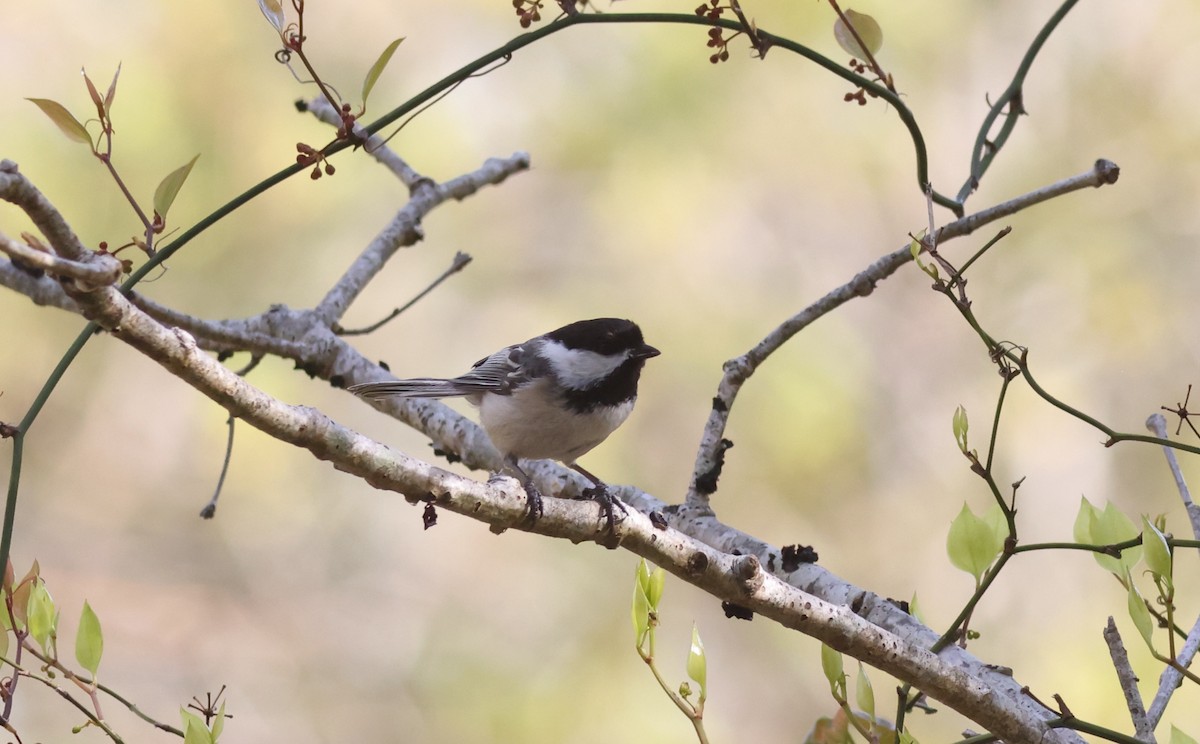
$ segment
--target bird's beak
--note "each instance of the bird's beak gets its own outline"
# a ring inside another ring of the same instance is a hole
[[[630,357],[634,359],[648,359],[660,355],[661,352],[657,349],[644,343],[640,348],[636,349]]]

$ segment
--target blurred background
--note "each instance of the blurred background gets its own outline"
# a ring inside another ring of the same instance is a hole
[[[70,641],[85,597],[105,627],[102,679],[158,718],[174,722],[178,705],[227,684],[226,742],[691,742],[695,736],[635,655],[628,611],[636,560],[629,553],[506,533],[448,514],[424,532],[419,509],[241,425],[217,518],[197,518],[216,484],[226,442],[225,412],[120,342],[98,337],[69,372],[28,437],[14,553],[19,575],[36,557],[64,616],[61,638]],[[670,503],[681,500],[722,363],[928,224],[908,133],[884,103],[845,104],[845,82],[779,48],[760,62],[737,40],[728,63],[712,66],[701,27],[626,25],[573,28],[519,52],[507,66],[466,84],[411,123],[391,144],[421,172],[442,181],[521,149],[532,154],[532,170],[429,217],[424,242],[399,254],[345,319],[348,326],[373,322],[426,286],[462,250],[476,257],[468,269],[358,346],[402,376],[456,374],[485,353],[581,317],[634,317],[663,354],[647,367],[638,411],[585,465],[613,482],[634,483]],[[1118,185],[1069,195],[946,246],[961,261],[1007,223],[1014,231],[971,270],[969,291],[979,318],[995,336],[1026,345],[1041,384],[1119,430],[1141,432],[1147,415],[1180,401],[1197,375],[1200,108],[1188,91],[1200,58],[1200,8],[1189,2],[1080,3],[1046,45],[1024,88],[1028,114],[967,207],[971,212],[1085,170],[1100,156],[1122,167]],[[948,625],[974,587],[945,557],[945,532],[964,501],[980,512],[991,498],[956,450],[950,427],[955,406],[967,407],[974,444],[983,450],[1000,381],[976,336],[911,265],[862,299],[815,323],[769,361],[742,391],[727,434],[734,442],[715,505],[723,520],[773,543],[814,544],[828,570],[884,596],[918,599],[932,627]],[[135,0],[72,3],[69,23],[55,4],[5,2],[0,13],[0,157],[14,159],[90,243],[122,244],[139,229],[121,195],[84,146],[67,141],[25,97],[55,98],[84,118],[90,108],[80,67],[103,88],[120,62],[115,163],[145,204],[163,175],[202,153],[170,216],[182,229],[293,160],[296,141],[322,146],[332,132],[291,105],[314,94],[272,58],[279,41],[253,2],[159,3]],[[255,315],[274,303],[311,307],[406,198],[401,184],[362,154],[340,153],[334,178],[294,178],[236,212],[172,259],[169,271],[141,291],[206,319]],[[1100,631],[1115,614],[1149,697],[1160,670],[1137,641],[1121,588],[1084,553],[1025,554],[1012,562],[976,611],[974,654],[1013,671],[1044,700],[1059,692],[1079,717],[1130,730]],[[924,129],[936,188],[956,193],[988,101],[1002,92],[1052,5],[1032,0],[940,2],[856,4],[879,21],[886,37],[880,57]],[[818,717],[834,711],[814,641],[764,622],[727,621],[714,598],[669,579],[659,649],[666,678],[682,681],[691,623],[697,622],[709,652],[708,728],[713,741],[800,741]],[[997,444],[1000,483],[1023,479],[1018,515],[1022,541],[1068,540],[1081,497],[1137,515],[1167,513],[1169,530],[1189,533],[1160,448],[1130,444],[1104,449],[1101,435],[1014,385]],[[373,93],[368,121],[521,32],[508,1],[401,2],[308,3],[308,50],[324,76],[349,98],[390,40],[407,36]],[[17,422],[83,322],[0,291],[0,421]],[[276,359],[252,373],[254,384],[418,456],[433,457],[424,438]],[[842,61],[825,3],[747,2],[759,25]],[[27,739],[63,740],[80,718],[50,691],[23,682],[13,723]],[[921,741],[952,741],[968,723],[949,711],[909,719]],[[1200,692],[1192,685],[1179,691],[1165,719],[1200,737]],[[1198,613],[1195,554],[1178,560],[1183,624]],[[109,700],[104,712],[129,742],[162,738]],[[691,12],[696,2],[645,1],[612,10]],[[0,230],[13,237],[30,226],[14,207],[2,208]],[[888,678],[872,674],[881,713],[895,707]],[[1200,480],[1197,458],[1183,457],[1185,473]]]

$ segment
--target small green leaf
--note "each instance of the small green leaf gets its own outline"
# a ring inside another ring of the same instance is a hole
[[[84,78],[91,99],[96,108],[98,117],[102,122],[107,118],[104,103],[104,99],[100,96],[99,92],[86,73],[85,69],[81,68],[81,74]]]
[[[923,267],[920,257],[923,247],[922,243],[918,237],[913,237],[910,243],[910,252],[914,260],[918,265]],[[923,236],[925,231],[922,230],[921,235]]]
[[[969,424],[966,409],[960,404],[954,412],[952,419],[952,428],[955,439],[958,444],[960,450],[964,454],[968,452],[968,434]]]
[[[875,701],[872,686],[867,675],[866,671],[861,662],[858,663],[858,673],[856,679],[856,702],[858,706],[869,718],[871,723],[874,724],[876,718],[875,709]]]
[[[168,211],[190,173],[196,161],[200,155],[198,154],[187,163],[169,174],[162,180],[155,191],[153,204],[155,213],[160,217],[165,218]]]
[[[9,635],[9,630],[6,626],[4,629],[0,629],[0,657],[6,656],[8,652],[10,640]],[[7,611],[0,614],[7,615]],[[5,625],[9,624],[6,620]]]
[[[369,70],[363,82],[362,91],[362,99],[363,107],[365,108],[370,93],[377,81],[391,59],[398,46],[404,41],[404,37],[400,37],[391,42],[385,49]]]
[[[631,611],[631,617],[635,633],[635,641],[638,648],[642,647],[649,628],[649,605],[643,585],[640,581],[636,581]]]
[[[1172,724],[1169,744],[1197,744],[1196,740],[1173,725]]]
[[[50,650],[50,641],[55,629],[56,611],[53,599],[46,588],[44,581],[39,578],[33,584],[30,591],[28,602],[28,632],[47,654]]]
[[[989,526],[998,545],[1002,546],[1009,536],[1008,523],[1002,510],[997,502],[992,501],[982,517],[982,518]]]
[[[76,638],[75,652],[78,663],[95,677],[103,652],[103,639],[99,619],[85,599],[82,611]]]
[[[842,654],[826,644],[822,644],[821,651],[821,663],[823,672],[830,684],[831,692],[836,699],[845,700],[845,677]]]
[[[845,18],[857,33],[866,48],[865,52],[849,28],[839,16],[834,26],[834,35],[839,46],[853,57],[857,59],[864,60],[877,53],[882,48],[883,36],[881,28],[874,18],[869,15],[848,9],[844,12]]]
[[[1169,589],[1172,585],[1172,555],[1165,536],[1143,516],[1142,542],[1145,551],[1144,556],[1147,567],[1155,576],[1163,581]]]
[[[696,626],[694,623],[690,649],[687,661],[687,675],[698,684],[700,689],[700,700],[703,701],[706,697],[706,659],[705,650]]]
[[[1102,512],[1088,502],[1086,498],[1081,498],[1080,510],[1075,520],[1074,535],[1077,541],[1085,544],[1102,545],[1116,544],[1136,538],[1138,533],[1132,522],[1120,512],[1110,502]],[[1133,568],[1141,558],[1142,546],[1124,549],[1119,557],[1097,553],[1093,553],[1094,558],[1101,567],[1121,578]]]
[[[214,744],[212,735],[208,728],[200,717],[183,708],[180,709],[183,727],[185,731],[184,744]]]
[[[225,714],[226,704],[223,700],[221,705],[213,722],[211,730],[211,737],[214,744],[216,743],[223,730],[223,726],[226,718]]]
[[[924,618],[923,613],[915,590],[909,602],[909,614],[923,624],[928,625]]]
[[[31,102],[38,106],[68,138],[74,141],[91,145],[92,141],[86,129],[65,107],[53,100],[36,98],[26,98]]]
[[[973,575],[978,583],[984,573],[1000,552],[1003,546],[1003,539],[998,539],[992,526],[986,521],[978,517],[964,504],[959,514],[951,524],[947,540],[947,548],[950,559],[954,566]]]
[[[1153,619],[1142,597],[1136,588],[1131,578],[1127,574],[1126,578],[1128,589],[1128,611],[1138,631],[1152,652],[1154,648],[1152,639],[1153,629]]]
[[[106,115],[110,116],[117,86],[118,79],[121,71],[121,63],[119,63],[106,94],[104,101],[104,108]]]
[[[277,31],[282,38],[286,24],[286,19],[281,4],[280,0],[259,0],[259,4],[260,10],[269,22]]]
[[[647,590],[647,597],[651,609],[657,611],[659,605],[664,591],[665,581],[665,571],[661,568],[656,568],[650,573]]]
[[[834,717],[821,717],[815,722],[812,730],[804,740],[804,744],[855,744],[849,733],[849,721],[840,708]]]

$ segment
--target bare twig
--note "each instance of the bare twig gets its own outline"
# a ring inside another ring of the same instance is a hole
[[[530,161],[526,153],[517,153],[506,159],[488,159],[479,169],[439,186],[428,179],[421,180],[412,193],[411,198],[379,233],[339,279],[315,308],[315,312],[322,322],[329,326],[340,321],[347,309],[383,267],[391,256],[402,247],[411,246],[423,238],[422,221],[430,211],[449,199],[464,199],[484,186],[500,184],[511,175],[528,169]]]
[[[1180,496],[1189,518],[1195,539],[1200,539],[1200,507],[1195,504],[1190,495],[1190,491],[1185,481],[1177,458],[1172,448],[1164,447],[1164,452]],[[1170,439],[1165,418],[1161,413],[1155,413],[1146,420],[1146,428],[1163,440]]]
[[[1183,672],[1174,666],[1168,665],[1159,676],[1159,687],[1148,711],[1149,724],[1152,728],[1158,725],[1173,694],[1179,687],[1184,676]],[[1175,661],[1180,668],[1185,668],[1189,666],[1200,648],[1200,620],[1198,620],[1189,633],[1184,644],[1178,651]]]
[[[200,511],[200,516],[204,519],[210,519],[214,517],[218,502],[232,457],[236,420],[234,416],[230,415],[226,422],[228,432],[225,451],[217,485],[210,500]]]
[[[80,313],[80,308],[63,290],[61,285],[52,277],[42,272],[32,273],[8,261],[0,261],[0,285],[25,296],[38,305],[55,307],[76,314]]]
[[[411,192],[424,178],[394,151],[386,145],[382,137],[369,134],[364,127],[356,122],[353,128],[353,135],[366,142],[365,149],[373,158],[393,172]],[[343,126],[342,114],[323,96],[319,96],[305,103],[305,109],[321,121],[335,127]]]
[[[845,283],[779,325],[754,347],[741,356],[727,361],[709,417],[704,430],[687,496],[687,503],[707,508],[709,494],[696,487],[696,483],[702,480],[716,468],[723,450],[724,432],[735,399],[742,386],[764,361],[797,333],[821,317],[853,299],[870,295],[878,284],[914,258],[908,244],[901,248],[880,258]],[[1120,169],[1108,160],[1097,160],[1092,169],[947,224],[928,237],[933,244],[940,246],[949,240],[966,235],[987,224],[1053,198],[1088,187],[1098,187],[1116,182]]]
[[[117,259],[107,253],[92,253],[83,261],[64,259],[51,253],[36,249],[24,243],[0,234],[0,250],[22,265],[42,270],[59,277],[71,279],[79,282],[80,287],[94,287],[111,285],[119,281],[122,273],[122,266]]]
[[[343,329],[335,324],[334,332],[342,336],[350,336],[370,334],[403,313],[432,291],[449,277],[459,272],[471,262],[472,256],[462,252],[456,252],[451,265],[428,286],[403,305],[395,309],[388,315],[375,323],[360,329]]]
[[[70,260],[86,262],[92,253],[82,243],[56,208],[33,184],[20,173],[17,164],[10,160],[0,160],[0,199],[10,202],[21,208],[34,223],[48,241],[58,256]]]
[[[1141,696],[1137,686],[1138,680],[1130,664],[1126,650],[1113,618],[1110,616],[1102,634],[1107,646],[1124,696],[1131,716],[1137,738],[1142,741],[1152,744],[1156,741],[1153,728],[1149,723]]]

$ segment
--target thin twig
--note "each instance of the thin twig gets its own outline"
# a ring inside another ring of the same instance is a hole
[[[1184,675],[1181,669],[1189,666],[1200,648],[1200,620],[1198,620],[1189,633],[1183,646],[1179,651],[1175,661],[1179,668],[1169,665],[1165,668],[1160,676],[1158,690],[1147,713],[1149,724],[1152,728],[1157,727],[1173,694],[1179,687]]]
[[[227,440],[223,461],[217,484],[210,500],[200,511],[200,516],[205,519],[211,519],[214,515],[231,460],[234,442],[235,426],[236,418],[231,413],[226,422],[228,431]]]
[[[393,310],[390,314],[375,323],[361,329],[343,329],[335,323],[333,331],[340,336],[352,336],[369,334],[375,331],[410,308],[417,302],[427,295],[449,277],[459,272],[472,261],[471,255],[457,251],[450,266],[428,286],[402,306]]]
[[[1164,447],[1164,453],[1178,490],[1181,499],[1185,507],[1195,537],[1200,540],[1200,507],[1195,504],[1190,495],[1190,491],[1185,481],[1177,458],[1172,448]],[[1161,439],[1169,439],[1166,420],[1162,414],[1156,412],[1147,419],[1145,427]]]
[[[109,254],[101,253],[93,253],[85,262],[66,259],[45,251],[38,250],[24,243],[0,234],[0,251],[8,255],[20,264],[40,269],[57,276],[72,279],[91,287],[112,285],[120,280],[122,269],[120,262]]]
[[[1140,692],[1137,687],[1138,679],[1131,666],[1119,632],[1111,615],[1102,634],[1107,646],[1123,693],[1131,716],[1137,738],[1150,744],[1156,741],[1152,727],[1149,723]]]
[[[764,361],[797,333],[823,316],[853,299],[870,295],[878,284],[914,258],[907,243],[901,248],[880,258],[845,283],[779,325],[754,347],[741,356],[726,362],[715,400],[719,402],[711,411],[703,433],[687,497],[688,503],[707,509],[708,495],[696,488],[697,481],[713,471],[717,465],[726,426],[734,402],[742,386]],[[952,239],[966,235],[983,226],[1053,198],[1082,189],[1115,183],[1119,174],[1119,168],[1109,160],[1098,160],[1090,170],[949,223],[928,237],[934,244],[939,246]]]

